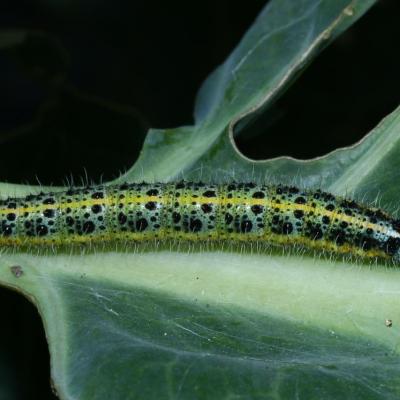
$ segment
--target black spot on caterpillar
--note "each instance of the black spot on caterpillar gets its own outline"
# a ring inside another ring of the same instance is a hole
[[[234,183],[219,185],[189,182],[162,184],[133,183],[116,186],[87,187],[60,192],[25,196],[25,198],[9,198],[0,201],[0,246],[39,246],[43,245],[60,246],[77,243],[108,242],[122,240],[136,242],[173,239],[193,241],[217,241],[264,242],[269,244],[286,245],[299,244],[307,248],[315,248],[334,253],[353,254],[367,258],[382,258],[400,262],[400,221],[382,211],[318,190],[303,191],[298,188],[283,185],[265,186],[252,183]]]

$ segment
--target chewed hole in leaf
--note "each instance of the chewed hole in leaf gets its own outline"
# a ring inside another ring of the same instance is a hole
[[[360,20],[323,52],[270,108],[239,122],[235,131],[235,141],[238,148],[246,157],[256,160],[263,160],[283,156],[289,156],[304,160],[324,155],[336,149],[353,145],[377,125],[379,121],[397,107],[400,83],[397,77],[397,69],[392,66],[398,64],[397,55],[393,55],[392,46],[382,38],[400,34],[400,30],[394,27],[395,23],[390,15],[388,22],[386,11],[395,12],[396,5],[392,2],[384,7],[375,7],[368,13],[368,18]],[[371,59],[371,54],[380,54],[381,59]],[[372,73],[375,79],[369,79]]]

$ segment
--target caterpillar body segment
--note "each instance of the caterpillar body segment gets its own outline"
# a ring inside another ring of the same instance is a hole
[[[282,185],[270,186],[251,183],[234,183],[219,185],[191,182],[165,183],[154,184],[142,183],[89,187],[1,200],[0,205],[0,246],[63,246],[82,243],[110,243],[114,241],[140,242],[154,240],[260,242],[276,245],[300,245],[306,248],[324,250],[334,253],[346,253],[368,258],[379,258],[390,259],[397,263],[400,259],[400,221],[382,211],[319,190],[305,191],[295,187]]]

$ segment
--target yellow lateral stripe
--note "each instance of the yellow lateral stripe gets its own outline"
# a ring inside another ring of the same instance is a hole
[[[133,232],[116,232],[111,234],[93,235],[75,235],[51,238],[30,237],[30,238],[25,237],[21,238],[17,237],[0,237],[0,245],[13,246],[13,245],[24,246],[34,245],[49,246],[61,244],[77,244],[92,243],[94,244],[105,241],[127,241],[142,242],[149,239],[157,240],[162,239],[179,240],[172,231],[165,230],[160,233],[158,238],[152,237],[149,238],[146,234]],[[257,241],[271,243],[278,245],[289,245],[298,244],[310,248],[332,251],[333,250],[337,253],[343,253],[356,254],[362,257],[378,257],[387,259],[390,258],[384,251],[376,249],[366,251],[349,243],[342,246],[337,246],[332,242],[324,240],[313,240],[300,236],[283,236],[269,232],[261,236],[250,234],[243,235],[238,233],[227,235],[226,239],[221,241],[230,240],[240,242],[252,242]],[[216,236],[208,237],[207,233],[202,234],[190,233],[184,233],[185,240],[194,242],[203,239],[206,241],[219,241],[222,237]]]
[[[228,204],[246,206],[257,205],[261,205],[265,207],[288,211],[301,210],[308,213],[312,212],[321,214],[323,216],[327,216],[333,219],[359,225],[366,229],[370,228],[377,232],[388,234],[388,228],[366,221],[362,221],[356,217],[338,213],[334,211],[330,211],[320,206],[313,207],[307,204],[301,204],[285,202],[277,203],[267,198],[263,199],[249,198],[239,198],[203,197],[183,196],[173,199],[181,205],[190,205],[194,202],[197,204],[209,204],[225,206]],[[69,208],[74,209],[96,205],[113,205],[121,203],[127,205],[130,203],[135,203],[139,205],[144,205],[149,202],[156,202],[162,204],[166,204],[167,200],[171,201],[171,198],[167,196],[162,197],[156,196],[134,196],[126,197],[123,199],[111,196],[101,199],[93,199],[71,202],[63,202],[52,204],[40,204],[33,206],[25,207],[21,207],[14,209],[8,209],[4,208],[0,209],[0,215],[14,213],[21,215],[26,212],[42,212],[48,209],[56,209],[63,210]]]

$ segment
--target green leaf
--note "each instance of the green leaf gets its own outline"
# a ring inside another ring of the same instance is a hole
[[[393,399],[399,388],[398,340],[399,272],[297,256],[241,254],[204,250],[200,252],[184,252],[114,253],[68,256],[52,255],[35,257],[31,255],[3,256],[1,264],[2,279],[33,294],[44,318],[53,358],[53,378],[59,391],[66,398],[100,399],[110,396],[117,398],[158,398],[166,393],[172,397],[224,398],[234,396],[266,397],[275,393],[278,398],[313,397],[316,386],[322,398],[374,398],[377,394]],[[11,273],[10,269],[17,261],[24,273],[18,278]],[[385,319],[392,319],[395,325],[389,329],[385,324]]]
[[[84,254],[53,252],[42,254],[4,252],[0,260],[0,282],[25,294],[36,304],[43,318],[52,358],[52,377],[56,388],[62,399],[250,398],[397,399],[400,393],[399,318],[400,270],[379,265],[371,266],[292,251],[288,253],[248,247],[188,246],[175,244],[158,247],[88,251]],[[386,208],[398,205],[393,186],[399,157],[400,108],[388,117],[358,145],[306,162],[286,158],[257,162],[245,159],[234,147],[233,135],[240,132],[251,114],[263,111],[279,96],[320,50],[366,11],[373,1],[274,0],[265,9],[227,61],[210,76],[200,91],[195,108],[196,124],[192,127],[150,131],[138,162],[121,180],[174,180],[182,177],[210,181],[243,180],[295,182],[307,187],[319,186],[341,195],[351,192],[357,198],[372,201],[379,193]],[[3,184],[0,188],[3,195],[29,193],[33,188]]]
[[[148,133],[141,155],[134,167],[119,181],[128,180],[165,181],[179,178],[211,180],[230,179],[229,174],[235,173],[236,179],[250,178],[253,170],[248,161],[239,155],[234,146],[232,139],[234,126],[241,120],[238,128],[244,127],[243,118],[251,114],[264,110],[284,92],[287,87],[307,65],[313,57],[367,10],[375,1],[351,1],[347,0],[329,1],[295,1],[284,0],[271,2],[261,13],[256,21],[227,60],[208,78],[200,90],[195,105],[195,125],[178,129],[152,130]],[[259,166],[262,176],[254,175],[255,179],[263,179],[269,172],[265,164],[251,163]],[[231,158],[244,160],[242,165],[231,164]]]

